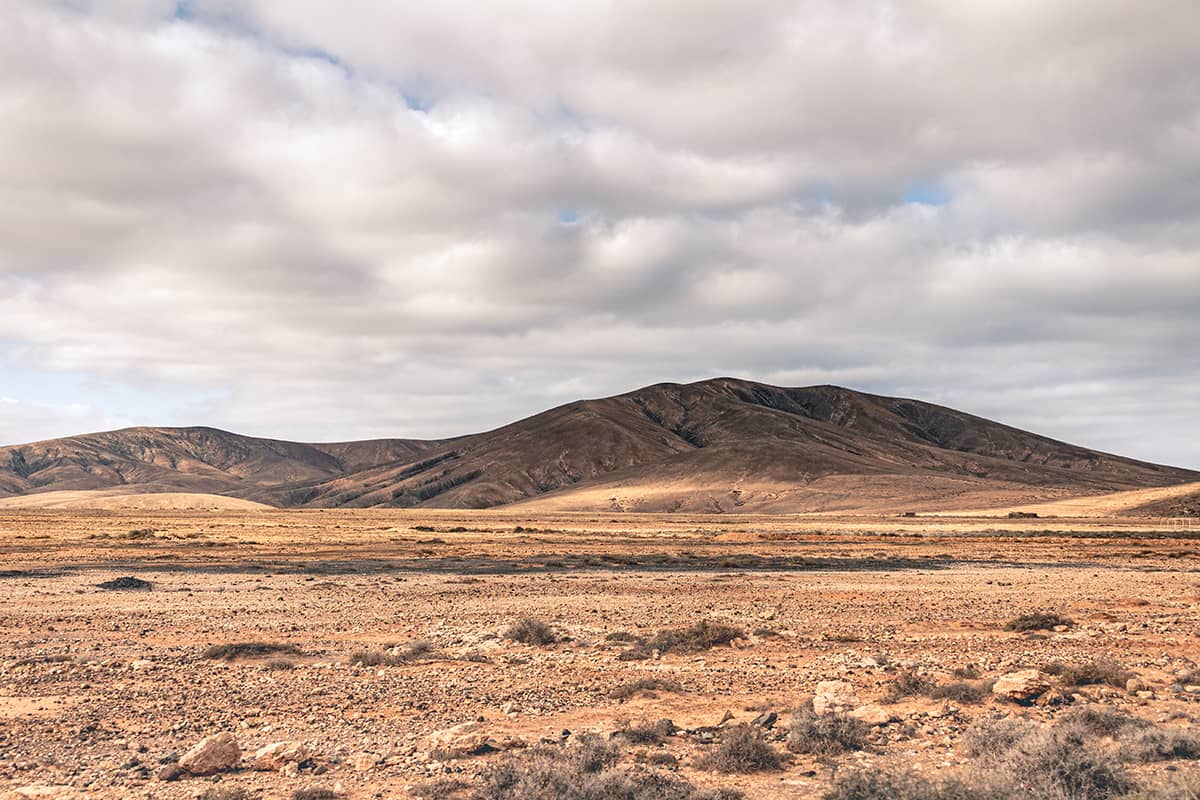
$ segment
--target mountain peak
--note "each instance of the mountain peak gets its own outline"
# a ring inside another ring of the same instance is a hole
[[[306,444],[243,436],[211,427],[133,428],[0,448],[0,495],[25,495],[60,490],[182,491],[220,494],[282,506],[488,507],[520,502],[561,510],[726,511],[800,511],[888,504],[898,508],[921,504],[958,505],[1161,486],[1200,479],[1198,473],[1123,458],[1050,439],[938,405],[865,393],[834,385],[787,388],[739,378],[721,377],[690,383],[659,383],[613,397],[573,402],[484,433],[437,441],[395,439],[333,444]]]

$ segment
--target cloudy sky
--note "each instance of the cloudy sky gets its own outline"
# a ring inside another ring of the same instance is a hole
[[[1093,447],[1200,468],[1200,7],[1193,1],[762,2],[545,0],[408,3],[374,0],[6,0],[0,19],[0,444],[134,424],[207,424],[248,433],[311,440],[456,434],[484,429],[577,397],[607,395],[655,382],[735,375],[786,385],[829,383],[932,400]]]

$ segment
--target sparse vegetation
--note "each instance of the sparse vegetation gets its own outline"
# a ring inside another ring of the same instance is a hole
[[[467,797],[473,785],[458,778],[443,778],[415,785],[409,793],[422,800],[454,800]]]
[[[897,673],[886,689],[882,700],[886,703],[894,703],[911,696],[927,695],[936,688],[931,680],[914,669],[910,668],[902,668]]]
[[[208,788],[198,795],[198,800],[248,800],[251,796],[245,787],[237,786],[216,785]]]
[[[367,650],[357,651],[350,656],[349,661],[351,665],[371,667],[378,666],[391,666],[418,661],[436,656],[436,650],[432,643],[421,640],[416,640],[403,647],[393,647],[386,650]]]
[[[1200,758],[1200,738],[1190,732],[1176,729],[1157,727],[1146,727],[1124,738],[1122,751],[1125,758],[1132,761],[1145,763],[1181,759],[1195,760]]]
[[[651,639],[638,643],[618,657],[622,660],[642,660],[650,658],[656,650],[659,654],[673,653],[688,653],[704,651],[717,646],[727,645],[734,640],[745,637],[745,633],[741,628],[705,620],[686,628],[661,630]]]
[[[981,703],[991,695],[995,680],[981,680],[971,681],[961,680],[930,687],[926,695],[932,699],[942,699],[964,704],[974,704]]]
[[[306,787],[295,790],[292,794],[292,800],[336,800],[338,797],[337,793],[330,789],[323,787]]]
[[[786,744],[787,749],[792,753],[828,756],[865,749],[869,727],[866,723],[843,714],[833,714],[819,715],[807,709],[800,709],[792,713]]]
[[[1018,616],[1009,621],[1004,627],[1005,631],[1016,632],[1042,631],[1051,630],[1057,627],[1073,627],[1075,623],[1069,618],[1054,612],[1039,611]]]
[[[747,773],[780,769],[784,762],[783,755],[765,740],[760,731],[748,725],[740,724],[729,728],[723,732],[717,745],[698,760],[697,766],[703,769],[727,773]]]
[[[666,738],[672,736],[676,730],[674,723],[669,719],[661,719],[654,722],[645,721],[634,724],[627,725],[616,733],[617,737],[634,744],[654,744],[662,742]]]
[[[1059,677],[1065,687],[1072,688],[1091,685],[1106,685],[1123,689],[1133,674],[1116,663],[1108,660],[1096,660],[1077,665],[1073,665],[1060,662],[1053,663],[1044,668],[1045,672]]]
[[[683,689],[678,683],[669,680],[654,678],[647,678],[619,685],[609,692],[608,698],[624,702],[639,694],[650,694],[660,691],[679,693]]]
[[[153,583],[131,576],[123,576],[118,578],[97,584],[98,588],[109,591],[149,591],[153,589]]]
[[[302,651],[294,645],[283,643],[255,642],[241,642],[212,645],[203,652],[203,657],[215,660],[233,661],[245,658],[257,658],[275,655],[291,655],[296,656],[303,655]]]
[[[542,646],[557,643],[560,639],[554,629],[548,624],[536,618],[526,617],[515,622],[508,627],[504,634],[506,639],[529,645]]]
[[[687,782],[665,773],[643,768],[628,769],[619,767],[620,750],[617,746],[593,734],[584,734],[564,747],[544,745],[508,757],[484,770],[472,800],[738,800],[740,793],[727,790],[699,790]]]

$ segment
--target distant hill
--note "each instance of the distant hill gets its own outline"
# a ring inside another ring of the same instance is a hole
[[[227,495],[283,507],[429,507],[480,508],[519,503],[531,510],[756,511],[894,510],[984,507],[1200,481],[1200,473],[1142,462],[1071,445],[957,411],[919,401],[871,395],[833,386],[783,388],[725,377],[692,384],[659,384],[607,399],[577,401],[485,433],[438,441],[396,439],[336,444],[302,444],[246,437],[206,428],[138,428],[0,448],[0,495],[128,487],[147,492],[197,492]]]

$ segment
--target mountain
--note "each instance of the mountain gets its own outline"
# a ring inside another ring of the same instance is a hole
[[[175,491],[234,495],[292,483],[316,482],[398,460],[410,459],[438,442],[399,439],[314,445],[248,437],[204,427],[183,428],[135,428],[63,438],[0,448],[0,496],[51,491],[70,491],[133,487],[146,492]]]
[[[1123,458],[1056,441],[958,411],[918,401],[873,395],[833,386],[784,388],[724,377],[692,384],[658,384],[615,397],[571,403],[481,434],[436,441],[398,439],[337,444],[301,444],[245,437],[205,428],[123,430],[0,449],[0,495],[130,486],[146,491],[209,492],[285,507],[415,507],[482,508],[517,503],[530,510],[731,511],[775,512],[874,509],[971,508],[1200,481],[1200,473]]]

